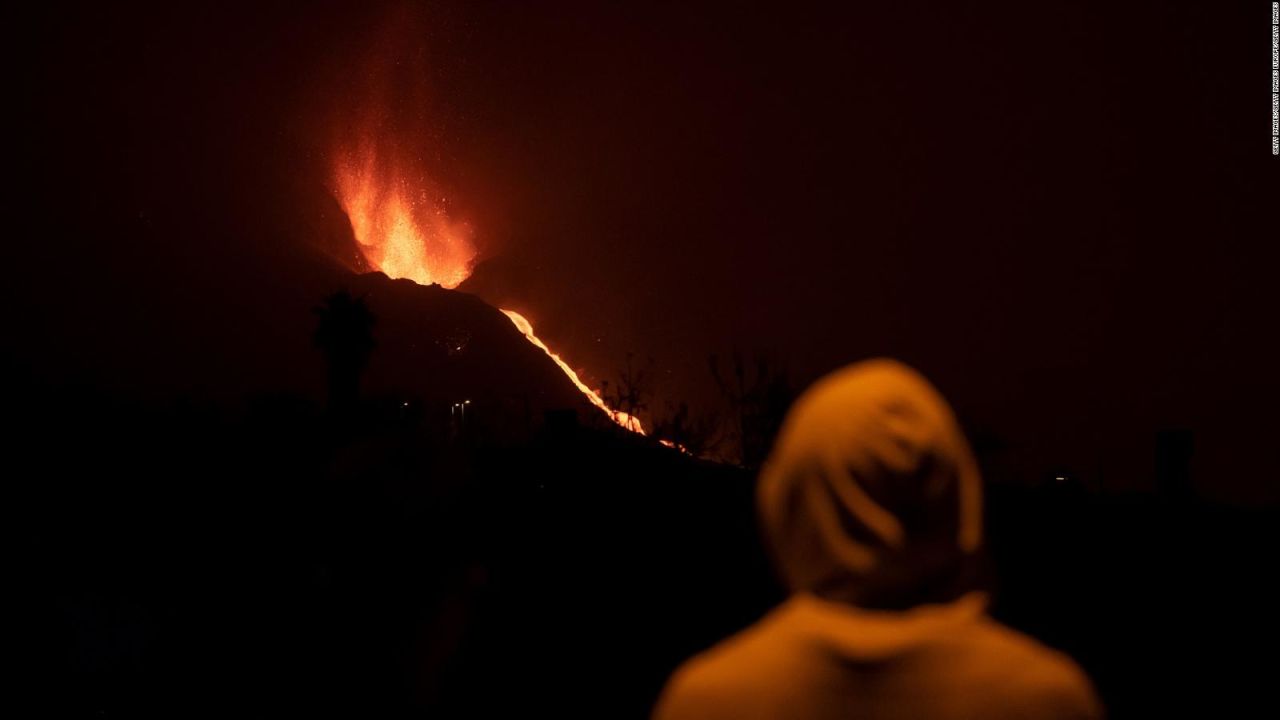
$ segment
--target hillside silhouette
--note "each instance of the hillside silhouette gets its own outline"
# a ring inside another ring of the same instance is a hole
[[[296,306],[292,326],[277,327],[307,350],[296,367],[315,376],[314,392],[255,391],[231,403],[63,376],[9,355],[4,374],[13,422],[3,438],[16,517],[23,684],[56,715],[225,715],[250,705],[272,714],[327,716],[473,716],[552,707],[562,716],[645,717],[669,672],[683,659],[752,622],[783,597],[756,532],[753,473],[732,465],[701,461],[612,426],[499,311],[472,295],[368,274],[352,276]],[[1223,709],[1215,689],[1234,682],[1265,683],[1266,664],[1246,664],[1236,652],[1241,637],[1275,637],[1259,567],[1275,536],[1274,514],[1215,507],[1184,496],[1097,496],[1070,482],[1016,489],[996,476],[987,498],[990,535],[988,578],[997,618],[1075,656],[1095,681],[1113,717],[1130,717],[1182,708]],[[325,400],[326,343],[312,343],[335,296],[368,309],[355,334],[356,366],[366,361],[351,404],[336,414]],[[1160,692],[1172,683],[1188,689],[1176,698]]]

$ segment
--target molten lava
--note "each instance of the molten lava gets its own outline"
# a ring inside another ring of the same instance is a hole
[[[570,366],[535,335],[529,321],[520,314],[514,311],[502,309],[503,313],[507,315],[526,338],[533,344],[545,352],[561,369],[593,405],[601,409],[618,425],[639,434],[646,434],[639,419],[625,412],[613,409],[608,406],[598,392],[584,383]]]
[[[467,225],[450,221],[445,211],[443,200],[424,190],[412,191],[412,187],[425,184],[380,156],[377,147],[368,146],[348,155],[338,162],[334,170],[335,194],[350,220],[354,235],[368,264],[395,278],[407,278],[424,285],[436,284],[453,289],[470,275],[476,252]]]
[[[406,278],[424,285],[436,284],[454,289],[470,275],[476,254],[467,225],[450,221],[445,211],[443,199],[436,201],[437,194],[410,190],[417,184],[392,163],[384,162],[375,148],[366,147],[339,160],[334,171],[334,187],[337,198],[349,217],[353,233],[368,264],[393,278]],[[518,313],[503,309],[504,313],[530,342],[548,355],[590,402],[623,428],[641,434],[645,432],[639,419],[627,413],[610,408],[598,392],[583,382],[572,368],[537,336],[528,320]]]

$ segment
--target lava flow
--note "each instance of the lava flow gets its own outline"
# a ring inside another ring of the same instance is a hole
[[[453,289],[470,275],[476,254],[467,226],[450,222],[438,193],[412,192],[413,184],[390,163],[383,162],[374,148],[366,148],[360,152],[344,157],[335,168],[334,187],[337,198],[348,215],[355,238],[366,261],[392,278],[406,278],[423,285],[436,284]],[[640,419],[609,407],[598,391],[585,384],[573,369],[535,334],[528,320],[515,311],[501,309],[528,341],[546,353],[593,405],[601,409],[613,422],[630,431],[645,435]]]
[[[634,432],[646,434],[638,418],[625,412],[613,409],[608,406],[598,392],[584,383],[573,369],[557,354],[535,335],[529,321],[520,314],[514,311],[502,309],[502,312],[508,316],[516,326],[532,344],[541,349],[553,360],[593,405],[601,409],[617,424]]]

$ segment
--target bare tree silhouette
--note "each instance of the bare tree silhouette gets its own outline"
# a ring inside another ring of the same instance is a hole
[[[727,431],[730,441],[736,444],[738,462],[745,467],[756,468],[764,461],[772,442],[795,395],[787,376],[786,368],[760,352],[750,364],[740,350],[731,352],[728,368],[722,368],[719,356],[714,354],[709,357],[710,371],[728,405]]]
[[[611,385],[607,380],[602,383],[601,396],[610,407],[638,419],[649,410],[649,401],[652,391],[650,371],[654,362],[651,357],[643,368],[635,367],[632,353],[628,353],[625,366],[619,374],[617,382]]]
[[[677,403],[671,402],[666,403],[666,413],[661,417],[655,417],[653,421],[653,434],[656,438],[674,443],[679,448],[696,457],[709,458],[720,448],[722,437],[721,427],[722,419],[712,412],[702,413],[694,413],[687,402],[681,401]]]

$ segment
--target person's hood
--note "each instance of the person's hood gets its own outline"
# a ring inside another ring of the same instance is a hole
[[[921,375],[897,361],[880,359],[854,364],[822,378],[798,399],[788,415],[759,479],[758,498],[763,525],[778,568],[792,590],[869,608],[900,609],[927,603],[948,602],[973,589],[977,552],[981,543],[981,481],[973,455],[947,402]]]

